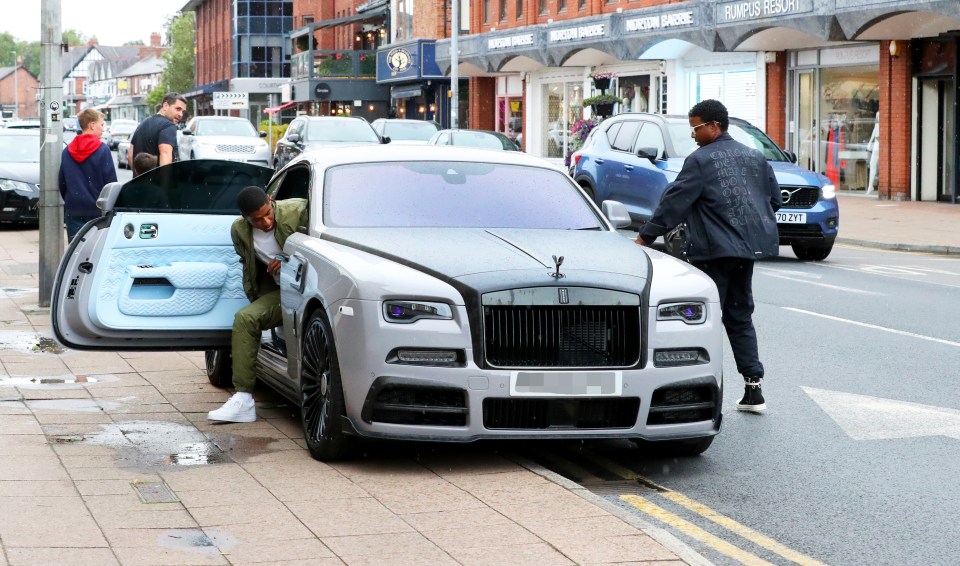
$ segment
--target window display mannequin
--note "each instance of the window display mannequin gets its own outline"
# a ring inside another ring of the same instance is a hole
[[[868,145],[870,153],[868,179],[866,189],[866,194],[870,194],[874,190],[874,185],[878,178],[879,146],[879,113],[877,113],[874,127],[869,140]]]

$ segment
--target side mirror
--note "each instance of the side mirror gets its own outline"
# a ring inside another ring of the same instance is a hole
[[[642,147],[637,150],[637,156],[641,158],[647,158],[652,162],[656,161],[659,155],[659,150],[655,147]]]
[[[266,138],[268,134],[264,131],[259,131],[259,137],[262,138]]]
[[[192,136],[193,134],[193,132],[187,129],[183,129],[182,131],[182,135],[187,136]]]
[[[388,136],[381,136],[381,143],[383,144],[387,144],[391,142],[391,138]]]
[[[300,135],[295,133],[290,133],[286,138],[286,140],[290,142],[295,144],[299,144],[300,142]]]
[[[604,215],[615,228],[622,228],[629,227],[632,221],[624,204],[618,201],[610,200],[604,200],[601,205],[601,209]]]
[[[97,207],[104,213],[110,212],[112,210],[115,203],[123,186],[124,182],[112,182],[107,184],[102,188],[99,196],[96,202]]]
[[[786,154],[788,158],[791,163],[797,163],[797,158],[798,160],[796,153],[795,153],[791,151],[785,151]]]

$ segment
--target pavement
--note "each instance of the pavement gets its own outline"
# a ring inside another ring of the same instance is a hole
[[[705,564],[709,562],[667,531],[530,462],[471,452],[470,445],[409,457],[370,458],[326,465],[308,457],[294,410],[276,396],[258,394],[258,421],[248,425],[210,425],[205,413],[219,406],[230,394],[207,384],[202,352],[126,353],[63,350],[51,336],[49,309],[38,306],[39,237],[36,229],[0,228],[0,566],[46,565],[343,564]],[[960,253],[960,205],[879,201],[874,196],[840,195],[841,243],[932,253]]]

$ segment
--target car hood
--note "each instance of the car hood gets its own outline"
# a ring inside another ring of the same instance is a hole
[[[6,162],[0,164],[0,179],[9,179],[28,183],[35,186],[39,183],[40,171],[40,167],[39,163],[14,163]]]
[[[793,163],[787,162],[769,161],[775,173],[777,180],[780,185],[796,186],[813,186],[820,187],[829,183],[829,179],[817,173],[804,169]],[[681,170],[684,162],[684,158],[671,158],[666,160],[664,169],[672,173],[671,181]]]
[[[441,279],[482,289],[561,284],[626,288],[639,293],[649,276],[649,261],[642,249],[629,239],[614,232],[561,230],[495,228],[334,228],[324,231],[322,238],[355,248],[431,274]],[[553,256],[564,257],[559,271],[564,276],[558,279],[550,275],[557,271]]]

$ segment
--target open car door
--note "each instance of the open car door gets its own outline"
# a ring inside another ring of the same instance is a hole
[[[229,346],[234,313],[249,303],[243,291],[241,265],[232,243],[229,226],[240,215],[235,196],[247,185],[266,187],[274,170],[244,163],[213,160],[179,161],[147,172],[126,183],[111,183],[104,188],[97,203],[105,215],[84,226],[66,251],[57,271],[51,304],[52,327],[56,338],[66,347],[83,350],[207,350]]]

